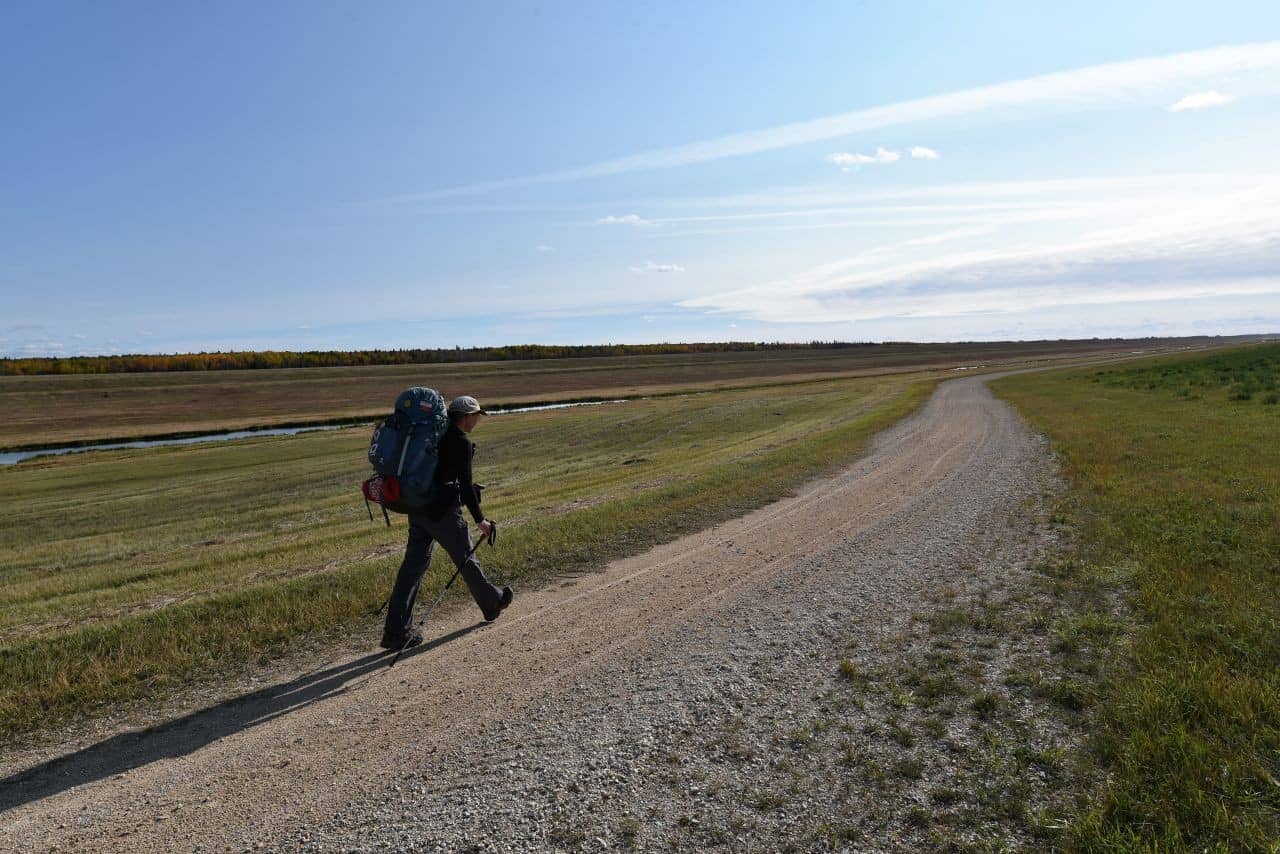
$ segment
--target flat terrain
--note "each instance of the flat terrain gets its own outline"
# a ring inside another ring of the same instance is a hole
[[[305,639],[376,633],[372,610],[385,597],[404,543],[405,517],[394,516],[394,530],[369,520],[358,487],[366,472],[367,427],[286,438],[261,438],[209,445],[98,452],[35,460],[0,471],[0,684],[0,735],[8,737],[127,701],[153,703],[197,680],[222,678],[297,647]],[[591,569],[778,499],[805,479],[851,459],[874,434],[922,403],[934,381],[925,375],[895,375],[642,400],[600,407],[494,416],[475,433],[487,511],[502,523],[503,547],[484,560],[496,577],[517,582]],[[440,584],[446,560],[425,583]]]
[[[893,633],[968,599],[976,588],[1019,586],[1043,541],[1038,508],[1054,483],[1044,446],[973,377],[945,383],[924,411],[880,437],[869,455],[852,468],[747,516],[610,565],[605,572],[522,593],[500,622],[484,626],[467,607],[432,622],[428,644],[388,671],[385,656],[352,655],[152,732],[111,738],[34,768],[10,763],[0,790],[0,806],[8,807],[0,844],[13,849],[135,850],[353,850],[463,848],[491,841],[500,850],[592,849],[631,844],[654,849],[725,842],[750,849],[841,847],[882,850],[989,833],[979,788],[952,789],[969,756],[991,753],[981,727],[1003,700],[983,694],[925,725],[932,736],[899,735],[907,709],[858,686],[854,678],[901,653]],[[998,688],[1009,654],[994,646],[978,653],[977,676]],[[933,828],[910,809],[937,794],[958,823]],[[1048,782],[1023,793],[1033,807],[1053,803]],[[1014,840],[1035,838],[1026,827],[1010,831]],[[1052,729],[1036,736],[1057,750]]]
[[[1074,489],[1053,511],[1079,544],[1050,570],[1057,598],[1076,601],[1075,613],[1055,627],[1058,647],[1081,697],[1094,699],[1100,712],[1093,728],[1091,758],[1102,783],[1073,822],[1072,844],[1080,850],[1278,850],[1280,835],[1280,598],[1275,594],[1280,567],[1280,344],[1110,366],[1009,377],[992,384],[1052,440]]]
[[[373,417],[385,411],[403,387],[430,384],[449,395],[472,394],[488,405],[659,394],[698,388],[709,389],[769,381],[776,383],[970,365],[1000,365],[1031,360],[1038,362],[1092,354],[1209,346],[1215,339],[1187,339],[1128,341],[1083,341],[937,345],[891,344],[828,350],[778,351],[495,362],[474,364],[55,376],[0,377],[0,448],[200,432]]]
[[[479,850],[662,850],[726,845],[735,850],[1269,849],[1280,836],[1280,693],[1274,583],[1280,565],[1277,435],[1280,350],[1274,345],[1013,376],[994,382],[1054,444],[1067,481],[1060,480],[1048,446],[973,376],[936,385],[936,376],[898,374],[636,401],[603,410],[492,418],[485,428],[509,533],[483,560],[498,576],[521,577],[514,609],[487,626],[460,596],[428,626],[428,643],[388,671],[386,657],[368,654],[371,606],[383,595],[400,539],[345,514],[349,456],[361,433],[231,443],[204,464],[185,511],[149,524],[146,501],[182,489],[165,472],[190,449],[96,454],[0,472],[12,559],[47,539],[51,549],[17,570],[4,612],[5,667],[37,665],[3,682],[50,693],[8,696],[8,712],[77,708],[58,682],[93,650],[128,651],[141,630],[165,629],[216,660],[222,638],[249,638],[238,667],[291,644],[270,628],[321,613],[311,645],[247,678],[234,668],[219,689],[203,677],[159,676],[128,656],[103,659],[142,693],[106,696],[106,718],[12,745],[0,767],[0,846],[24,850]],[[73,580],[102,570],[124,575],[79,598]],[[272,518],[271,488],[315,510]],[[192,537],[207,537],[216,560],[190,562]],[[926,407],[866,445],[868,437],[913,409],[937,386]],[[32,541],[18,511],[48,514]],[[247,531],[253,543],[217,542],[217,530]],[[269,497],[243,517],[234,508],[259,493]],[[121,700],[160,700],[151,716]],[[146,545],[162,531],[176,540],[150,553]],[[72,600],[82,627],[56,616]],[[616,557],[601,574],[587,573],[603,554]],[[529,462],[561,444],[542,468]],[[76,520],[60,541],[58,519]],[[188,664],[216,676],[197,654]],[[169,721],[143,732],[133,722]]]

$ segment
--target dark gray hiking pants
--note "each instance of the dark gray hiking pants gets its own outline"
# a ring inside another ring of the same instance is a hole
[[[461,570],[461,574],[477,604],[483,609],[495,607],[500,600],[501,590],[488,582],[475,556],[467,557],[471,547],[469,530],[460,507],[433,521],[423,514],[409,514],[409,531],[404,558],[398,572],[388,605],[385,626],[386,631],[398,634],[407,634],[412,626],[412,612],[421,581],[430,563],[434,545],[438,542]]]

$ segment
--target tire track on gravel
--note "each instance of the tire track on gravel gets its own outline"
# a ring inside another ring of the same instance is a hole
[[[604,698],[646,689],[672,674],[647,672],[649,662],[716,661],[718,643],[737,643],[729,627],[746,602],[762,599],[773,606],[849,577],[851,543],[863,562],[877,547],[875,532],[920,525],[922,515],[945,527],[953,516],[960,528],[1007,506],[971,507],[972,484],[1001,475],[1009,462],[1028,465],[1027,433],[1009,409],[990,396],[980,376],[944,382],[920,412],[877,437],[868,453],[846,472],[807,485],[799,494],[704,532],[611,564],[605,571],[564,586],[523,593],[500,622],[475,629],[470,612],[449,614],[430,633],[451,640],[413,652],[388,672],[385,659],[341,662],[332,692],[258,710],[253,697],[194,716],[166,729],[116,739],[0,782],[0,806],[7,806],[0,845],[18,850],[222,850],[295,848],[310,839],[308,828],[337,827],[329,843],[350,847],[386,823],[354,818],[395,797],[406,769],[430,769],[439,757],[467,755],[470,767],[449,766],[437,784],[483,775],[494,734],[513,720],[526,722],[528,734],[599,712]],[[896,594],[915,582],[889,574],[858,582]],[[672,706],[684,702],[678,680],[658,690]],[[698,634],[706,627],[720,627],[711,644]]]

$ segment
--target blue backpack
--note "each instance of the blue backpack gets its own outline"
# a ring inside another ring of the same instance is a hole
[[[375,428],[368,451],[368,458],[376,473],[362,484],[366,505],[372,521],[370,502],[379,504],[389,527],[388,511],[407,513],[424,510],[431,500],[437,463],[437,445],[449,426],[444,398],[438,391],[424,387],[405,389],[396,399],[394,411]]]

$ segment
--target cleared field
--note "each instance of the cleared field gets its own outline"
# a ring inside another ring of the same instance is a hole
[[[0,448],[12,448],[309,423],[373,417],[387,409],[397,392],[410,385],[431,385],[448,395],[473,394],[489,405],[660,394],[699,388],[726,388],[759,381],[784,382],[982,364],[991,365],[1129,351],[1134,349],[1206,346],[1214,339],[1176,339],[1167,341],[1086,341],[935,345],[901,344],[868,345],[851,348],[496,362],[468,364],[130,374],[0,377]]]
[[[1068,660],[1080,647],[1097,646],[1102,675],[1097,694],[1093,757],[1106,783],[1089,797],[1069,829],[1070,849],[1096,851],[1273,850],[1280,833],[1280,600],[1275,593],[1280,571],[1280,421],[1275,377],[1280,375],[1280,345],[1205,356],[1147,360],[1109,369],[1096,368],[1009,377],[992,385],[1051,439],[1064,459],[1074,487],[1059,511],[1081,542],[1078,553],[1053,569],[1055,584],[1089,606],[1057,629],[1060,651]],[[1118,618],[1109,605],[1114,590],[1122,594],[1129,612]]]
[[[377,621],[369,614],[387,593],[404,542],[403,516],[392,530],[370,523],[358,493],[369,431],[358,428],[289,438],[247,440],[215,445],[104,452],[25,463],[0,472],[0,730],[6,738],[124,701],[156,697],[213,674],[244,669],[306,637],[360,630],[376,638]],[[485,509],[503,524],[500,548],[482,552],[487,571],[506,581],[582,571],[761,506],[821,471],[847,464],[871,435],[910,412],[927,397],[936,376],[898,375],[642,400],[605,407],[493,417],[478,432],[477,478],[488,484]],[[438,586],[452,569],[439,560],[424,584]]]

